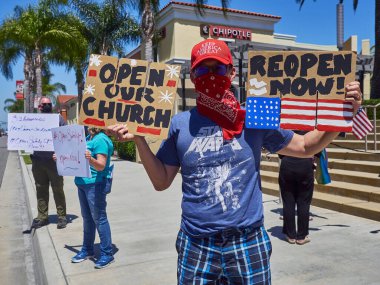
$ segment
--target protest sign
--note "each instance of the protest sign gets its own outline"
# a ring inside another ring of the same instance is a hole
[[[154,136],[158,138],[166,138],[173,110],[178,84],[180,70],[180,66],[157,63],[148,63],[147,61],[122,58],[120,60],[111,56],[91,55],[81,108],[79,122],[81,124],[103,128],[109,125],[120,123],[124,124],[127,123],[129,131],[133,134]]]
[[[318,129],[328,131],[352,131],[352,105],[344,101],[345,95],[345,86],[350,82],[355,80],[356,62],[356,54],[352,52],[308,51],[301,51],[263,52],[249,51],[247,86],[247,97],[252,97],[247,99],[247,122],[252,124],[246,127],[257,128],[278,128],[278,124],[271,124],[280,120],[280,126],[285,129],[308,130]],[[281,114],[267,113],[266,109],[274,108],[281,100]],[[268,105],[268,99],[273,102]]]
[[[8,113],[8,150],[49,151],[54,151],[53,142],[52,140],[51,129],[59,126],[59,114],[45,114],[23,113]]]
[[[84,126],[74,125],[69,125],[51,129],[55,153],[57,158],[56,162],[57,166],[58,174],[64,176],[91,177],[89,161],[85,158],[86,144]]]

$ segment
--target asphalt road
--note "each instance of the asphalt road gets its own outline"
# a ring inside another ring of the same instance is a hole
[[[1,137],[0,138],[0,187],[1,187],[2,182],[5,169],[8,157],[7,144],[7,136],[3,136]]]

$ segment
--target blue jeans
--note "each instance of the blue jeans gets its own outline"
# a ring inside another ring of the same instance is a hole
[[[83,221],[83,249],[93,254],[94,249],[95,231],[97,230],[99,235],[101,255],[113,255],[112,243],[110,226],[107,218],[106,207],[107,204],[106,199],[105,182],[83,185],[78,185],[78,193]]]

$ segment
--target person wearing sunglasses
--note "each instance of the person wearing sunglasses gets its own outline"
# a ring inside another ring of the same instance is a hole
[[[176,243],[178,255],[178,268],[177,272],[178,284],[271,284],[270,258],[272,250],[270,239],[264,227],[264,221],[260,173],[260,160],[262,147],[273,153],[301,157],[307,157],[322,150],[339,133],[326,133],[315,130],[304,136],[296,135],[293,131],[278,129],[274,130],[250,129],[244,127],[245,112],[230,90],[231,84],[236,74],[229,48],[223,41],[207,39],[193,46],[191,57],[191,79],[198,94],[195,108],[175,115],[172,119],[167,139],[162,144],[155,156],[150,149],[144,137],[128,133],[128,125],[115,125],[107,128],[120,141],[133,140],[136,144],[142,162],[154,187],[158,192],[168,188],[181,168],[183,198],[181,224]],[[360,86],[356,81],[346,86],[347,98],[360,97]],[[360,106],[360,101],[356,101],[356,106]]]
[[[32,161],[32,171],[36,187],[38,212],[38,216],[33,219],[32,228],[39,228],[48,224],[49,222],[48,216],[49,194],[49,184],[52,187],[54,200],[55,201],[58,218],[57,227],[59,229],[65,228],[67,224],[66,213],[66,201],[63,186],[63,177],[58,174],[56,163],[53,158],[54,152],[44,151],[36,151],[31,155]],[[52,103],[50,99],[44,96],[40,101],[39,110],[42,113],[52,113]],[[64,126],[66,123],[61,115],[59,118],[59,126]]]

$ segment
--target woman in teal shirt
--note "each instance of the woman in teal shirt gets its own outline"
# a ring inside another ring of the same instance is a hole
[[[114,149],[112,142],[108,136],[104,133],[102,129],[94,128],[89,128],[89,136],[86,138],[87,144],[86,158],[89,159],[91,174],[91,178],[75,177],[75,183],[78,188],[78,193],[83,221],[83,245],[81,251],[70,260],[74,263],[78,263],[94,256],[94,243],[96,229],[99,233],[101,256],[97,260],[95,264],[95,268],[102,268],[107,266],[114,261],[111,235],[110,226],[107,218],[106,207],[106,196],[108,192],[107,185],[107,179],[110,174],[110,159]]]

